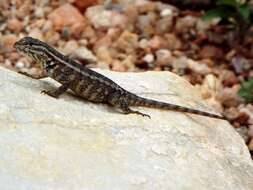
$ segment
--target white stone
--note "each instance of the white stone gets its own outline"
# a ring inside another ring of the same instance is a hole
[[[152,63],[154,60],[154,55],[152,54],[147,54],[143,57],[143,61],[147,62],[148,63]]]
[[[151,115],[151,119],[135,115],[125,115],[108,106],[93,104],[67,93],[57,99],[41,94],[40,91],[44,89],[51,89],[58,85],[50,79],[34,80],[0,67],[0,190],[123,190],[166,190],[170,189],[177,190],[187,189],[216,190],[253,190],[253,165],[248,151],[242,139],[229,124],[228,122],[210,118],[171,111],[143,108],[132,108]],[[123,73],[97,70],[118,83],[124,88],[142,96],[204,110],[212,112],[207,104],[201,99],[198,92],[186,81],[174,74],[167,72]]]
[[[171,16],[173,13],[174,12],[170,9],[165,9],[161,11],[160,16],[162,17]]]

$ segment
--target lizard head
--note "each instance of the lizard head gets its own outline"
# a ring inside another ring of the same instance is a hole
[[[35,61],[43,64],[45,61],[49,60],[48,47],[47,49],[48,45],[46,43],[34,38],[30,37],[24,37],[18,41],[13,45],[15,49],[19,52],[29,56],[30,57]]]

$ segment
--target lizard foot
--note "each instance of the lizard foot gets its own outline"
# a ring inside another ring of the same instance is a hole
[[[53,91],[48,91],[44,90],[40,92],[43,94],[45,94],[54,98],[58,98],[60,96]]]

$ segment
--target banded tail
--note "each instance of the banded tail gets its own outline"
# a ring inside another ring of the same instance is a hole
[[[206,112],[181,106],[168,103],[162,102],[161,102],[154,100],[144,98],[136,96],[136,101],[130,105],[133,106],[138,106],[145,107],[156,108],[166,110],[170,110],[175,111],[188,113],[205,116],[209,117],[214,118],[225,120],[228,120],[223,116],[222,116]]]

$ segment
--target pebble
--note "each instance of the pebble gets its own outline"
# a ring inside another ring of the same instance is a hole
[[[13,50],[14,48],[13,49],[13,44],[18,40],[17,36],[13,34],[8,34],[0,37],[0,42],[1,42],[3,46],[0,50],[0,52],[9,52]]]
[[[89,7],[90,6],[98,3],[98,0],[73,0],[73,4],[76,5],[79,10],[83,10]]]
[[[200,52],[199,53],[200,57],[204,59],[205,58],[220,59],[224,57],[224,54],[222,49],[211,45],[204,45],[206,46],[202,47]]]
[[[124,29],[127,23],[127,19],[124,15],[119,13],[115,11],[108,10],[104,10],[103,6],[99,5],[95,6],[94,6],[87,8],[85,15],[93,26],[97,29],[105,30],[113,27],[118,27]]]
[[[34,12],[34,16],[37,18],[43,18],[45,14],[44,9],[43,7],[36,7]]]
[[[224,106],[231,107],[236,107],[238,105],[237,96],[238,90],[240,89],[240,85],[234,85],[234,86],[230,88],[231,87],[226,87],[220,90],[217,94],[217,100],[223,104]]]
[[[146,63],[150,63],[154,62],[155,58],[154,60],[154,55],[152,54],[147,54],[143,57],[143,61],[148,62]]]
[[[181,41],[175,34],[171,33],[168,33],[164,35],[164,39],[166,40],[164,40],[166,43],[166,48],[168,48],[170,50],[178,50],[182,49],[182,45],[183,46]]]
[[[187,62],[188,68],[189,68],[193,71],[198,74],[205,75],[209,74],[210,72],[211,74],[211,70],[206,64],[198,62],[197,62],[191,59],[188,59]]]
[[[128,31],[124,31],[120,36],[116,42],[115,43],[115,47],[116,47],[121,50],[125,52],[130,53],[134,51],[138,46],[139,45],[138,42],[138,35],[134,33],[132,33]]]
[[[233,85],[238,83],[238,79],[234,72],[229,70],[222,70],[221,75],[221,79],[225,87],[226,86],[233,86]]]
[[[247,59],[241,56],[238,56],[234,57],[231,61],[231,63],[236,72],[236,73],[240,74],[244,72],[249,70],[251,66],[250,61]]]
[[[7,27],[10,31],[15,32],[20,32],[23,28],[23,23],[19,20],[16,18],[14,18],[7,21]]]
[[[29,32],[28,36],[39,39],[43,41],[44,39],[43,35],[40,29],[39,28],[35,28],[33,29]]]
[[[160,19],[156,22],[156,33],[161,35],[169,32],[173,30],[173,17],[164,17]]]
[[[181,34],[188,33],[190,30],[195,28],[198,18],[196,17],[190,16],[186,16],[184,17],[178,18],[176,24],[175,29],[177,33]]]
[[[19,61],[15,63],[15,67],[18,69],[24,68],[25,64],[23,63],[25,62]]]
[[[156,5],[154,2],[143,0],[136,0],[135,5],[137,7],[138,11],[140,14],[145,13],[147,13],[155,11]]]
[[[96,52],[96,55],[98,59],[108,64],[108,65],[113,63],[113,59],[111,53],[108,48],[109,47],[103,46],[101,46],[97,48],[95,52]]]
[[[55,29],[55,30],[60,31],[65,27],[69,27],[71,32],[74,36],[79,36],[83,30],[85,25],[85,20],[83,16],[76,7],[75,7],[70,4],[65,4],[61,6],[48,15],[48,19],[52,22]]]
[[[157,65],[161,66],[170,64],[172,61],[172,55],[170,50],[164,49],[160,49],[155,52],[156,58],[156,63],[155,61],[156,65]]]
[[[187,67],[187,61],[188,59],[184,56],[181,57],[177,59],[173,60],[172,64],[173,68],[173,71],[177,73],[184,73],[184,72]]]
[[[163,9],[160,13],[161,18],[162,17],[166,17],[171,16],[173,15],[173,11],[172,10],[167,8],[168,9]]]
[[[157,50],[162,48],[166,48],[167,45],[166,40],[159,36],[154,36],[154,37],[150,39],[148,43],[149,47],[153,50]]]
[[[71,55],[72,57],[77,59],[80,60],[84,60],[88,59],[93,61],[97,61],[97,59],[93,53],[85,47],[79,47],[73,51]]]
[[[61,51],[65,54],[70,55],[78,48],[78,44],[75,40],[71,40],[66,43],[65,44],[63,48],[61,48]]]

